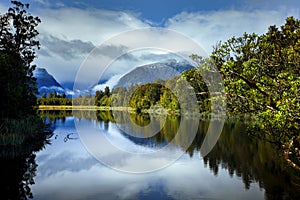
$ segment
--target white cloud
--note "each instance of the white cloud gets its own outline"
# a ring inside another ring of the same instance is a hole
[[[44,9],[38,10],[37,14],[42,17],[42,22],[39,28],[41,34],[45,33],[50,34],[57,37],[70,40],[75,39],[80,39],[84,41],[91,41],[96,44],[100,44],[105,40],[123,31],[130,30],[136,28],[149,26],[130,13],[128,13],[117,11],[112,11],[97,9],[84,9],[72,8],[64,7],[66,8],[54,9]]]
[[[45,67],[60,83],[74,81],[77,72],[80,66],[88,56],[88,50],[125,31],[133,30],[137,28],[151,27],[154,23],[149,21],[141,20],[138,14],[133,12],[112,11],[108,10],[87,8],[83,9],[66,7],[66,6],[55,9],[50,9],[46,6],[38,9],[33,14],[38,16],[42,19],[42,23],[38,27],[40,34],[39,38],[42,45],[42,50],[38,53],[38,57],[35,62],[39,67]],[[283,24],[286,17],[292,15],[299,19],[300,14],[298,8],[284,7],[275,10],[256,10],[248,11],[226,10],[206,12],[196,12],[192,13],[182,12],[167,20],[164,27],[186,35],[196,42],[207,52],[211,52],[213,46],[220,40],[224,41],[233,36],[239,36],[246,32],[250,33],[254,32],[260,34],[265,33],[270,25],[274,24],[279,25]],[[149,48],[157,43],[180,51],[180,47],[184,45],[178,41],[170,34],[163,37],[164,31],[159,32],[136,35],[130,38],[126,38],[126,42],[133,45],[138,41],[148,41]],[[117,74],[122,74],[129,70],[134,66],[144,64],[151,60],[133,62],[131,56],[126,59],[118,60],[115,65],[120,67],[116,67],[108,76],[114,76]],[[108,49],[108,51],[122,51],[126,52],[126,47],[115,48]],[[48,0],[34,0],[40,3],[46,5]],[[6,10],[4,4],[0,3],[0,11]],[[106,55],[107,59],[110,55]]]
[[[108,86],[109,88],[113,88],[118,82],[122,75],[113,75],[109,80],[102,84],[97,85],[94,87],[93,88],[93,92],[99,91],[100,90],[104,91],[105,87]]]
[[[261,34],[265,33],[270,25],[282,25],[287,17],[291,15],[295,16],[297,19],[299,16],[299,10],[293,10],[281,9],[283,10],[271,11],[267,10],[245,11],[228,10],[226,11],[202,12],[196,13],[188,13],[184,12],[177,15],[167,21],[166,27],[180,32],[189,36],[200,44],[207,52],[211,52],[213,46],[219,41],[225,41],[233,36],[242,36],[243,32],[252,33],[256,33]]]
[[[250,33],[254,32],[260,34],[265,33],[270,25],[276,24],[279,25],[283,24],[286,17],[292,15],[299,17],[297,10],[291,10],[284,9],[276,11],[262,10],[251,11],[253,12],[231,10],[223,11],[205,12],[189,13],[183,12],[169,19],[165,25],[166,28],[177,31],[186,35],[199,44],[207,53],[211,52],[213,46],[220,40],[224,41],[233,36],[239,36],[246,32]],[[91,43],[97,46],[109,39],[125,31],[137,29],[135,28],[149,27],[150,25],[139,19],[137,14],[132,13],[94,9],[90,10],[86,10],[74,8],[61,8],[56,10],[44,9],[39,11],[41,17],[43,22],[39,28],[42,36],[46,35],[50,35],[63,41],[70,42],[76,40],[85,43]],[[41,55],[37,62],[40,65],[47,65],[47,69],[53,68],[53,75],[58,78],[61,83],[66,79],[70,81],[74,80],[77,70],[87,55],[79,55],[72,60],[61,60],[57,63],[58,58],[49,59]],[[179,43],[171,34],[162,38],[163,32],[150,32],[147,34],[136,35],[126,39],[127,44],[133,44],[139,40],[144,41],[149,41],[149,46],[158,43],[171,48],[179,48],[184,45]],[[123,61],[123,65],[119,72],[122,73],[129,70],[132,66],[123,66],[132,62]],[[112,76],[116,75],[117,69],[115,72],[110,74]],[[62,76],[62,71],[66,72]],[[164,40],[168,37],[168,41]],[[47,60],[47,64],[43,62]]]
[[[50,4],[48,0],[33,0],[33,1],[46,6],[49,6]]]
[[[36,15],[40,16],[42,22],[39,26],[40,36],[39,36],[42,47],[42,49],[35,62],[39,66],[47,68],[49,72],[57,78],[59,82],[70,82],[74,81],[77,71],[82,63],[88,55],[87,49],[91,49],[93,45],[97,46],[114,35],[118,34],[121,32],[148,26],[148,24],[138,19],[133,13],[129,13],[96,9],[80,9],[63,7],[65,8],[53,9],[43,9],[37,10]],[[107,49],[110,51],[115,49]],[[76,51],[76,44],[78,48]],[[79,52],[78,49],[82,49]]]

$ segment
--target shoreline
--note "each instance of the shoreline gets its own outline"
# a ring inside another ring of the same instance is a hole
[[[82,106],[67,105],[69,106],[63,105],[41,105],[36,107],[38,108],[36,109],[41,110],[112,110],[127,111],[131,111],[132,109],[133,108],[125,107],[116,107],[100,106],[101,107],[95,106]]]
[[[128,107],[119,107],[99,106],[89,106],[79,105],[81,106],[75,105],[67,105],[69,106],[63,105],[40,105],[36,107],[38,108],[36,109],[43,111],[65,111],[63,110],[72,111],[121,111],[125,111],[131,113],[136,113],[138,114],[134,108]],[[180,113],[180,110],[172,110],[160,108],[158,109],[153,109],[143,110],[140,114],[146,113],[154,115],[172,115],[177,116],[196,117],[204,119],[227,118],[229,117],[226,115],[222,115],[210,113],[199,113],[195,112],[183,114]],[[241,117],[244,118],[246,117]]]

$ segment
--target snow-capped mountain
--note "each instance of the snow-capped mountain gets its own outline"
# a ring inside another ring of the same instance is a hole
[[[180,61],[173,59],[163,62],[159,62],[151,64],[139,66],[134,69],[128,73],[121,77],[117,83],[111,84],[111,80],[106,81],[105,83],[101,83],[100,85],[112,85],[112,87],[118,87],[122,86],[124,87],[128,87],[135,84],[140,84],[149,83],[154,81],[159,78],[165,80],[181,74],[184,71],[190,69],[194,67],[186,61]],[[38,96],[39,97],[44,93],[48,94],[51,90],[52,92],[56,91],[59,94],[65,93],[68,97],[88,94],[89,93],[93,93],[99,89],[98,85],[93,88],[88,89],[84,91],[74,91],[71,89],[65,88],[50,74],[49,74],[45,68],[37,68],[34,72],[34,77],[37,78],[37,84],[39,93]],[[70,82],[70,88],[72,85]]]
[[[121,77],[119,81],[115,87],[128,87],[135,84],[140,84],[149,83],[154,81],[159,78],[163,80],[165,80],[181,74],[184,71],[190,69],[194,67],[186,61],[178,61],[174,59],[172,59],[164,62],[160,62],[146,65],[140,66],[134,69],[128,73]]]
[[[49,74],[45,68],[36,68],[36,69],[34,72],[34,76],[37,80],[37,85],[39,93],[38,96],[40,96],[44,93],[49,93],[50,91],[54,92],[55,91],[59,94],[64,93],[65,91],[65,90],[56,80],[53,76]]]

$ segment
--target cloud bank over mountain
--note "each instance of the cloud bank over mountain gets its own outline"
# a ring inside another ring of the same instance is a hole
[[[31,13],[40,17],[43,21],[38,28],[40,33],[39,38],[41,45],[41,49],[37,54],[38,56],[35,62],[39,67],[46,68],[50,74],[53,74],[62,85],[66,82],[74,82],[78,70],[93,49],[109,39],[123,32],[140,28],[157,27],[174,30],[185,35],[196,42],[209,54],[212,50],[214,45],[219,41],[225,41],[233,36],[239,36],[246,32],[250,33],[254,32],[260,34],[265,33],[270,25],[280,25],[284,23],[285,18],[292,15],[298,19],[300,15],[299,6],[297,8],[297,1],[287,1],[285,4],[278,0],[274,1],[230,1],[223,5],[224,9],[218,9],[218,5],[210,5],[193,1],[196,6],[190,6],[191,9],[180,9],[179,2],[175,5],[169,5],[171,12],[162,13],[163,6],[158,7],[156,17],[154,11],[151,18],[147,10],[146,5],[138,5],[140,9],[112,9],[112,5],[106,4],[102,1],[95,7],[87,3],[79,3],[70,5],[68,1],[52,2],[45,0],[35,0],[32,9]],[[105,80],[119,76],[139,65],[162,61],[155,59],[166,52],[149,52],[134,58],[128,54],[126,46],[106,46],[107,58],[114,59],[114,69],[107,73]],[[117,51],[124,53],[123,58],[110,58],[110,52]],[[0,3],[0,9],[1,13],[7,11],[7,3]],[[150,33],[139,37],[150,38],[154,36]],[[160,38],[160,35],[155,35],[158,42]],[[157,21],[158,15],[161,19],[160,23]],[[124,5],[120,2],[120,7]],[[211,9],[205,10],[206,7]],[[178,7],[174,8],[178,3]]]

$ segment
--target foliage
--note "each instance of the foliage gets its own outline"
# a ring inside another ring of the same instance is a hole
[[[191,107],[190,102],[186,98],[190,96],[190,88],[192,88],[196,96],[198,102],[199,108],[199,112],[203,113],[210,112],[210,101],[207,87],[205,82],[204,82],[199,69],[197,68],[192,68],[185,71],[181,75],[165,80],[158,79],[153,82],[140,85],[135,85],[131,86],[127,89],[123,87],[114,88],[112,92],[112,106],[125,106],[135,108],[137,112],[150,109],[153,106],[159,104],[165,109],[175,111],[180,109],[189,110],[191,109],[185,109],[185,107]]]
[[[116,87],[118,88],[113,88],[112,92],[111,105],[114,106],[118,107],[119,106],[126,107],[130,106],[128,105],[129,101],[128,93],[129,93],[125,87]],[[96,95],[97,97],[97,92]]]
[[[70,106],[74,104],[74,105],[93,106],[110,106],[111,104],[111,93],[109,87],[106,87],[104,91],[96,91],[95,97],[90,94],[87,94],[83,96],[79,95],[78,97],[74,98],[68,98],[64,92],[60,96],[55,90],[54,92],[50,91],[48,94],[44,93],[43,93],[41,97],[37,99],[37,105],[61,105]]]
[[[299,91],[300,85],[300,21],[290,17],[286,19],[286,23],[280,27],[270,26],[268,32],[262,35],[252,34],[245,33],[242,37],[235,37],[222,44],[217,45],[212,54],[212,58],[223,77],[228,99],[228,107],[230,112],[237,113],[251,113],[258,117],[259,123],[252,127],[255,132],[265,133],[261,135],[285,147],[289,146],[288,153],[300,158],[299,146],[300,138],[299,130],[300,116],[300,95]]]
[[[211,110],[210,93],[209,95],[207,84],[205,83],[201,74],[200,68],[199,67],[197,68],[192,68],[189,70],[183,72],[181,76],[190,84],[194,91],[196,95],[198,104],[199,106],[199,112],[202,113],[209,113]],[[181,90],[179,91],[179,95],[180,93],[185,90]]]
[[[136,109],[139,113],[143,110],[147,110],[151,107],[157,104],[161,104],[165,109],[175,110],[179,109],[179,106],[178,101],[174,94],[167,88],[161,84],[155,83],[148,83],[143,85],[139,85],[135,90],[130,96],[129,102],[129,106]]]
[[[59,95],[55,92],[50,91],[47,96],[46,92],[45,94],[44,92],[41,97],[37,99],[37,104],[40,105],[72,105],[72,99],[66,97],[65,93],[63,93],[60,95]]]
[[[107,85],[104,90],[105,91],[96,91],[95,99],[94,102],[95,100],[95,105],[98,106],[111,106],[111,94],[110,89]]]
[[[33,76],[33,73],[35,66],[31,64],[35,57],[35,50],[39,48],[39,42],[35,39],[38,34],[36,27],[41,22],[39,18],[27,13],[26,9],[30,6],[16,1],[12,1],[13,7],[8,9],[8,12],[0,15],[0,66],[1,64],[0,73],[0,85],[2,98],[1,99],[1,108],[0,118],[20,118],[34,113],[33,107],[36,103],[36,95],[37,91],[36,86],[36,80]]]

